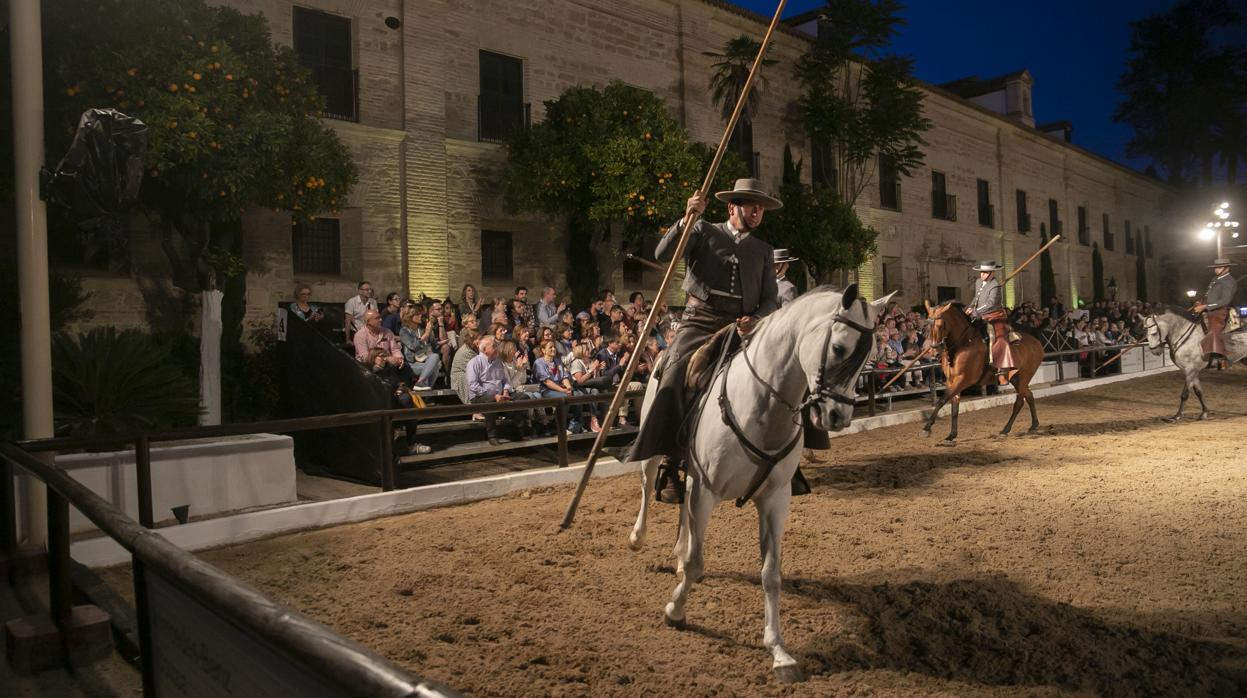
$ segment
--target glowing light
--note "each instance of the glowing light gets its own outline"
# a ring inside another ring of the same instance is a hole
[[[1211,240],[1215,237],[1215,233],[1211,227],[1203,228],[1199,233],[1199,238],[1206,241]]]
[[[1196,291],[1193,289],[1191,289],[1186,292],[1187,297],[1192,298],[1196,297]]]
[[[1229,203],[1227,202],[1222,202],[1219,207],[1224,209],[1229,207]]]

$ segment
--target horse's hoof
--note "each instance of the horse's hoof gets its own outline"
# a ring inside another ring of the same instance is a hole
[[[1198,418],[1199,421],[1205,421],[1209,419],[1209,414],[1207,413],[1201,413]]]
[[[629,535],[629,546],[631,550],[638,551],[642,549],[644,545],[644,534],[638,534],[638,532],[634,530]]]
[[[944,440],[937,443],[936,446],[941,447],[952,447],[956,445],[956,440]]]
[[[1010,433],[1010,431],[1006,429],[999,432],[998,436],[1002,437],[1008,437]]]
[[[1181,418],[1180,416],[1173,416],[1169,417],[1162,417],[1162,421],[1169,423],[1174,423],[1178,422]]]
[[[674,619],[664,613],[664,622],[667,626],[679,631],[683,631],[686,627],[686,623],[685,619]]]
[[[928,429],[923,429],[921,434],[923,438],[928,438],[931,436],[932,432]]]
[[[798,664],[793,664],[783,665],[773,667],[773,672],[777,680],[783,684],[790,684],[804,682],[806,679]]]

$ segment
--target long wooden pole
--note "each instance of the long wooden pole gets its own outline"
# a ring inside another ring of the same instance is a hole
[[[929,346],[898,371],[880,390],[885,390],[898,380],[910,368],[934,348],[933,346]],[[1058,234],[1051,239],[1042,247],[1014,270],[1014,271],[1007,275],[1002,284],[1006,283],[1062,236]]]
[[[882,391],[885,390],[898,380],[909,369],[932,350],[935,346],[931,345],[924,349],[916,356],[904,366],[883,386],[878,390]]]
[[[1119,352],[1118,354],[1102,364],[1096,367],[1092,372],[1093,374],[1121,359],[1128,352],[1140,346],[1144,346],[1141,344],[1135,344]]]
[[[1053,244],[1062,237],[1059,233],[1053,237],[1044,245],[1014,270],[1006,276],[1002,284],[1006,284],[1019,272]]]
[[[578,506],[606,439],[616,420],[630,381],[641,354],[638,346],[631,354],[601,429],[595,440],[576,490],[561,523],[561,528],[566,529],[572,525]],[[787,1],[780,0],[722,136],[698,194],[702,198],[706,197],[713,183],[731,135],[738,121],[752,87],[756,75]],[[688,239],[697,217],[693,212],[686,212],[681,224],[681,234],[656,295],[655,301],[638,336],[642,342],[648,336],[656,323],[661,300],[674,276],[677,265],[683,258]]]

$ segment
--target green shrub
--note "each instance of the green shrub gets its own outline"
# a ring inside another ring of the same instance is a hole
[[[53,384],[56,430],[58,435],[84,435],[164,430],[194,424],[200,412],[197,387],[170,360],[169,354],[151,336],[136,330],[117,331],[114,327],[103,327],[75,336],[57,335],[53,343]]]

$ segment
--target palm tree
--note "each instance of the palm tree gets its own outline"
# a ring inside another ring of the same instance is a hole
[[[712,67],[713,71],[709,83],[715,102],[719,104],[724,121],[729,120],[743,90],[751,68],[760,48],[760,43],[744,34],[728,41],[725,45],[722,53],[706,51],[702,54],[717,59]],[[760,94],[765,88],[766,80],[761,73],[754,77],[754,83],[740,116],[741,122],[748,124],[756,112]],[[777,60],[763,58],[762,67],[777,64]]]

